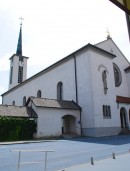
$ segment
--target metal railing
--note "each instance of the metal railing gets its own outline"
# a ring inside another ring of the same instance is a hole
[[[18,158],[17,171],[19,171],[20,165],[23,164],[31,164],[40,163],[38,164],[43,163],[44,163],[44,170],[42,171],[46,171],[47,165],[47,156],[48,152],[55,152],[52,150],[9,150],[12,152],[18,152]],[[22,162],[20,161],[21,157],[21,153],[24,152],[45,152],[45,160],[42,162],[38,161],[40,162],[30,162],[32,161],[26,162]]]

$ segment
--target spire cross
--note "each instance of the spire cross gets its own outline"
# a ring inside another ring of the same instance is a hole
[[[22,24],[22,20],[23,20],[25,19],[21,17],[19,18],[21,21],[21,26]]]

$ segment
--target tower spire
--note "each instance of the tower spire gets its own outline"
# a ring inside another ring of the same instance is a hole
[[[20,30],[19,34],[17,47],[16,52],[16,54],[12,55],[10,58],[10,72],[9,85],[9,89],[10,89],[16,86],[21,83],[27,79],[27,61],[28,57],[23,56],[22,53],[22,22],[23,18],[21,16],[20,21],[21,19],[20,26]]]
[[[20,25],[20,29],[18,41],[16,52],[16,55],[21,55],[22,57],[22,22],[23,18],[22,17],[18,19],[22,20],[21,21]]]

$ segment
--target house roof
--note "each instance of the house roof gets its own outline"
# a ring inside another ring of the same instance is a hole
[[[19,84],[6,92],[1,95],[2,96],[3,96],[14,90],[28,82],[34,79],[42,74],[45,74],[43,73],[47,72],[56,67],[56,66],[61,64],[68,60],[69,60],[74,57],[75,54],[85,49],[90,49],[94,50],[98,52],[101,52],[107,55],[108,56],[112,57],[110,58],[114,58],[117,57],[113,54],[103,49],[89,43],[88,44],[77,50],[72,53],[64,58],[55,63],[43,70],[36,74],[24,81],[20,84]]]
[[[10,106],[6,105],[0,105],[0,116],[4,116],[19,117],[23,117],[36,118],[37,116],[37,114],[33,111],[34,110],[29,107],[14,106],[8,105]]]
[[[116,102],[123,103],[125,103],[130,104],[130,98],[129,97],[117,96],[116,97]]]
[[[67,109],[77,110],[81,110],[80,106],[73,101],[58,100],[54,99],[36,98],[38,97],[30,97],[27,102],[27,106],[29,102],[32,101],[36,107],[52,108]]]

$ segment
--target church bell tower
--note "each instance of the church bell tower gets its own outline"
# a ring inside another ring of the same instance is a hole
[[[17,47],[16,52],[16,54],[13,54],[10,58],[10,70],[9,85],[9,89],[10,89],[16,86],[21,83],[27,79],[27,61],[28,57],[23,56],[22,53],[22,21],[20,25],[20,30],[19,34]]]

